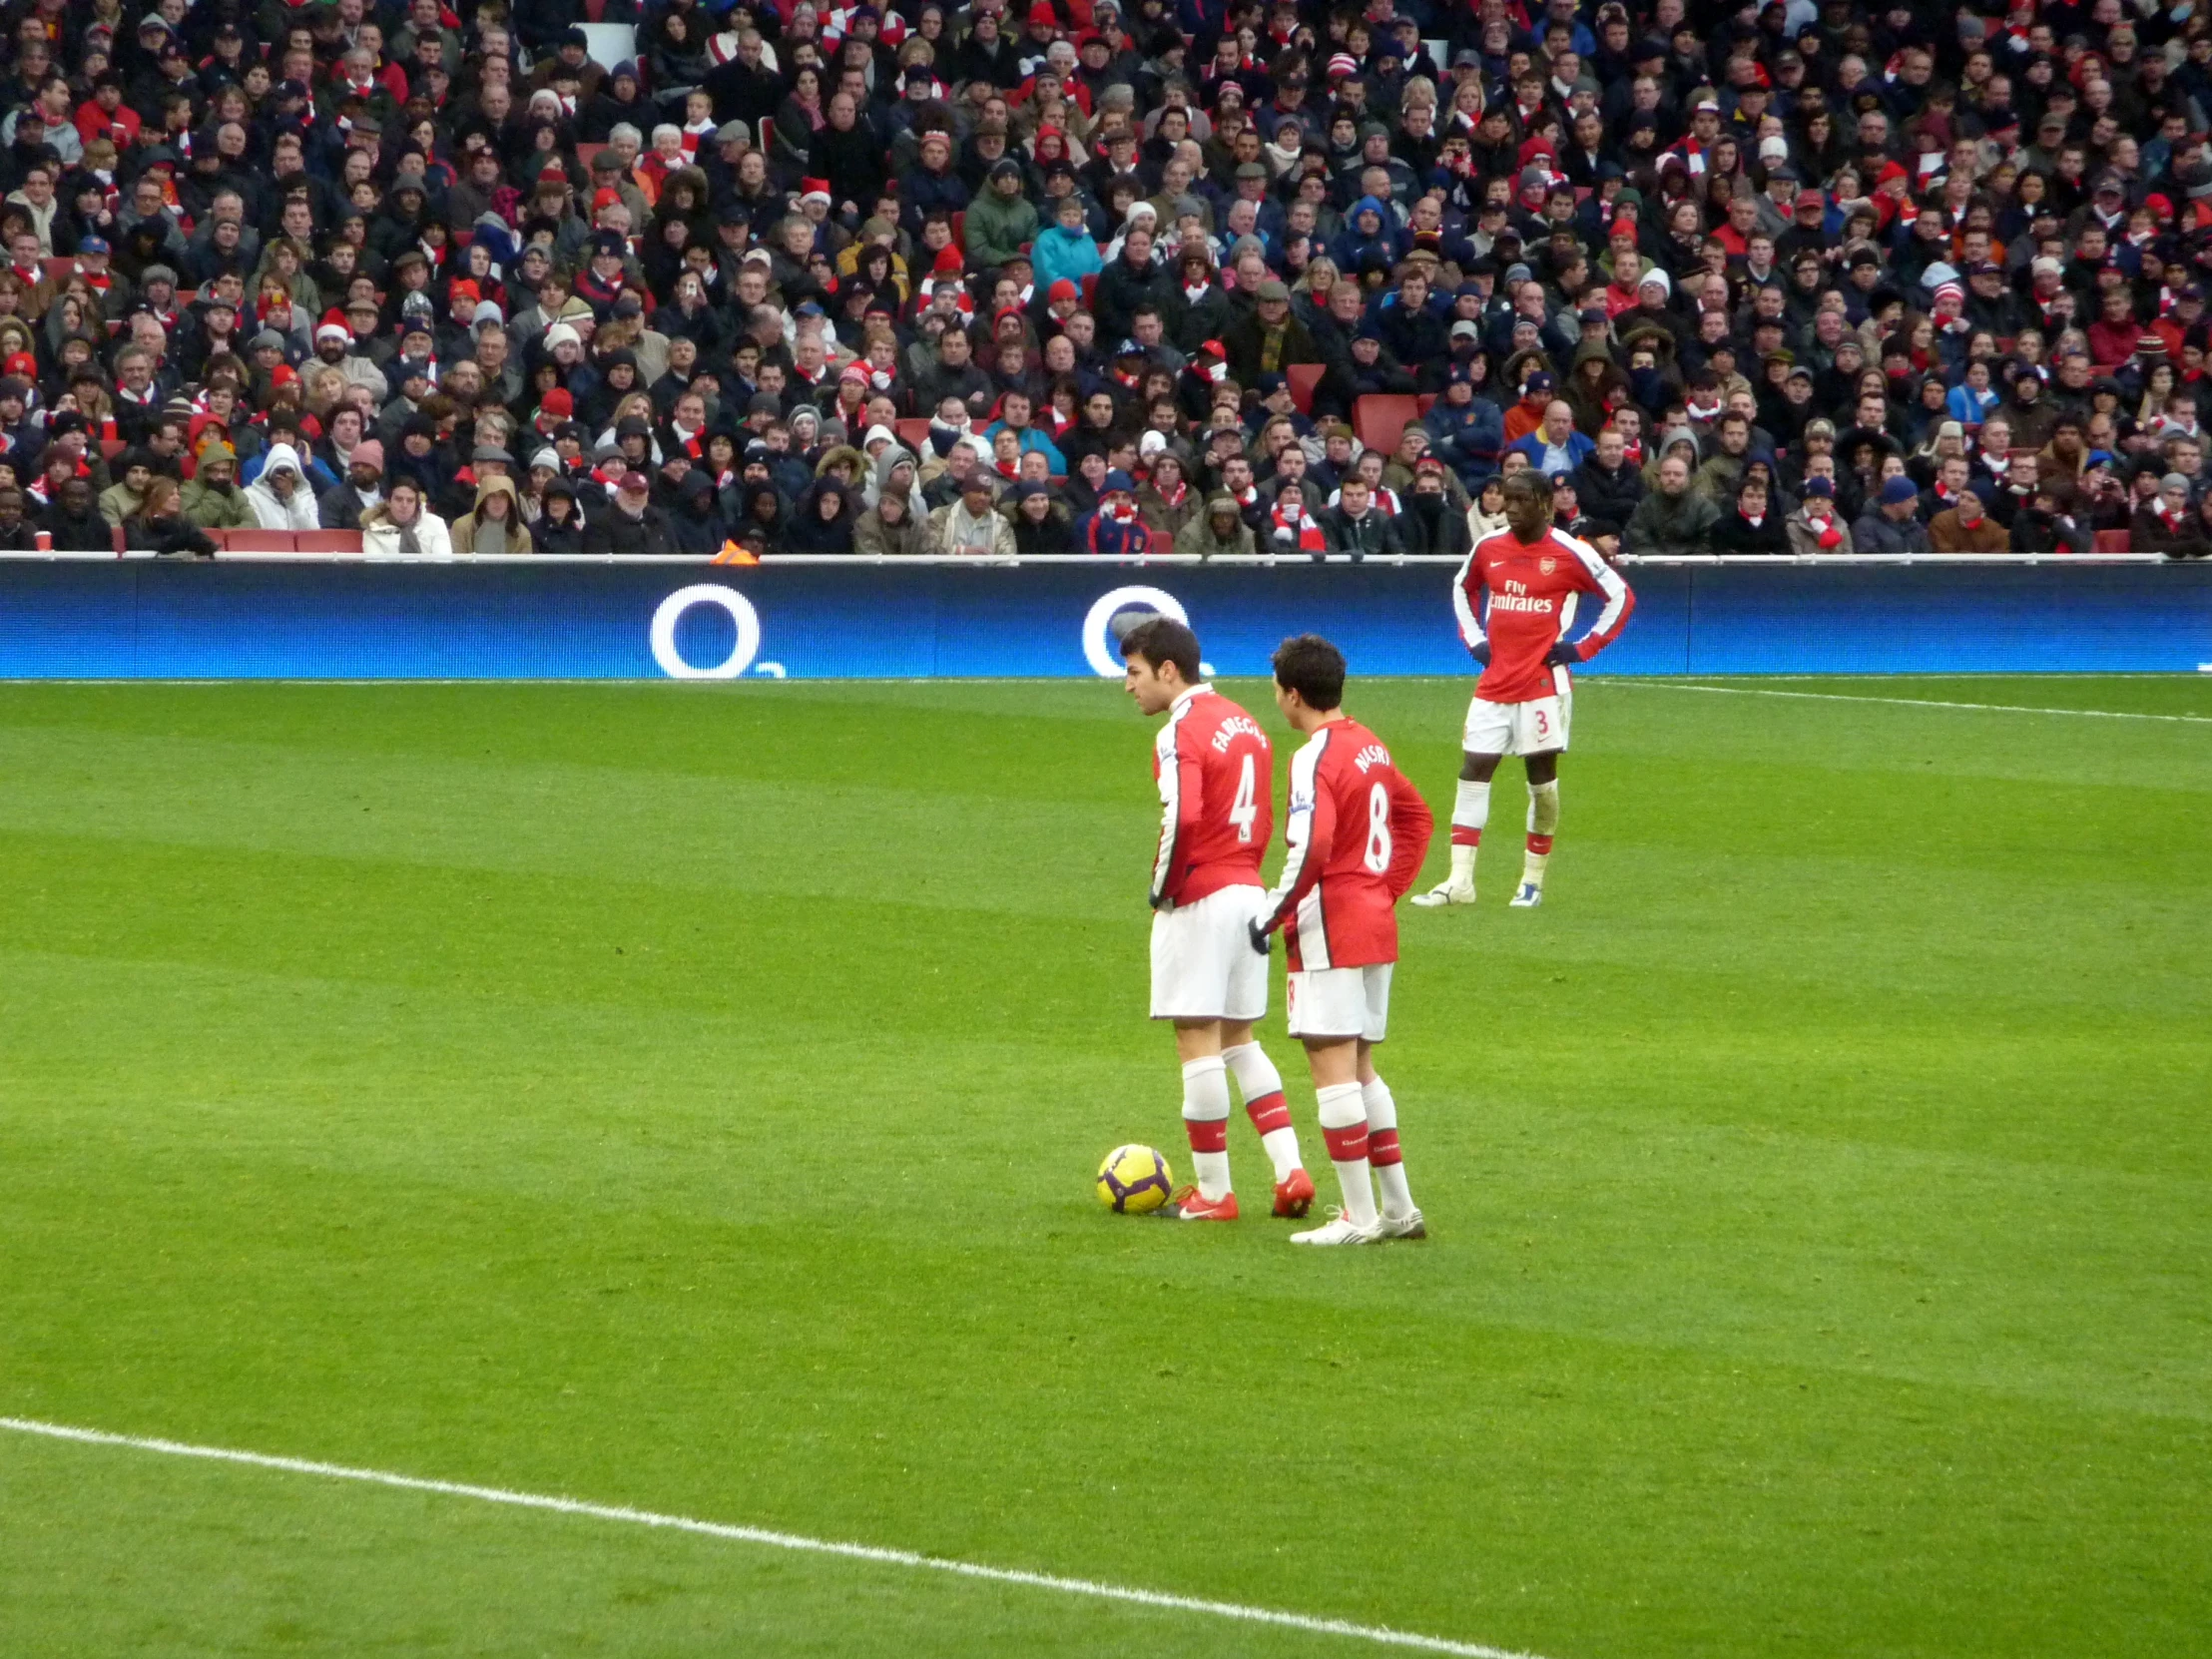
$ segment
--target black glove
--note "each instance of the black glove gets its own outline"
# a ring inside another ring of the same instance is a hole
[[[1248,923],[1248,938],[1254,950],[1265,957],[1271,952],[1271,930],[1263,926],[1259,919],[1250,919]]]
[[[1174,906],[1174,900],[1164,893],[1152,893],[1148,891],[1148,902],[1151,908],[1156,911],[1171,911]]]
[[[1583,660],[1576,648],[1565,641],[1561,640],[1554,643],[1548,651],[1544,660],[1547,666],[1578,666]]]
[[[1481,668],[1487,668],[1492,660],[1489,642],[1485,639],[1469,647],[1471,659]]]

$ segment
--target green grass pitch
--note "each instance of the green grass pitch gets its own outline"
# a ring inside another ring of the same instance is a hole
[[[1733,682],[1808,698],[1586,681],[1545,907],[1508,912],[1523,793],[1507,768],[1474,911],[1406,911],[1387,1074],[1431,1243],[1306,1256],[1269,1219],[1205,1229],[1108,1217],[1087,1182],[1108,1146],[1141,1138],[1187,1169],[1170,1039],[1144,1021],[1149,730],[1110,684],[671,687],[17,687],[0,690],[0,1414],[398,1470],[1396,1627],[1562,1659],[2204,1653],[2212,1623],[2211,724],[1934,708],[1949,701],[2212,717],[2212,682],[2052,680]],[[1370,1644],[426,1495],[0,1433],[0,1651],[30,1655],[1353,1654]],[[1352,701],[1445,814],[1464,684],[1355,681]],[[1312,1090],[1281,1031],[1280,968],[1268,1035],[1316,1162]],[[1265,1168],[1241,1114],[1231,1141],[1250,1215]],[[1283,733],[1259,686],[1229,687]]]

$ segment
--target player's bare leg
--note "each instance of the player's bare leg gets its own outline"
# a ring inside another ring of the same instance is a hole
[[[1526,849],[1521,881],[1509,904],[1513,907],[1533,907],[1541,903],[1545,872],[1559,817],[1559,801],[1557,775],[1558,750],[1529,755],[1525,762],[1529,797]]]
[[[1368,1113],[1360,1073],[1364,1042],[1350,1037],[1304,1039],[1316,1091],[1320,1121],[1345,1202],[1339,1214],[1322,1227],[1292,1235],[1293,1244],[1328,1246],[1375,1243],[1384,1237],[1374,1190]]]
[[[1480,840],[1487,820],[1491,779],[1502,757],[1495,754],[1464,753],[1456,789],[1450,829],[1450,875],[1427,891],[1413,896],[1411,902],[1417,906],[1434,907],[1449,904],[1473,904],[1476,894],[1474,874]]]
[[[1316,1194],[1312,1180],[1305,1170],[1299,1141],[1286,1100],[1281,1074],[1253,1035],[1251,1022],[1223,1021],[1220,1026],[1221,1055],[1229,1071],[1235,1078],[1249,1117],[1275,1170],[1275,1216],[1297,1218],[1306,1215]]]
[[[1175,1019],[1177,1049],[1183,1075],[1183,1114],[1194,1170],[1194,1186],[1177,1194],[1171,1209],[1183,1220],[1238,1220],[1238,1209],[1231,1184],[1226,1135],[1231,1106],[1223,1049],[1223,1020]]]

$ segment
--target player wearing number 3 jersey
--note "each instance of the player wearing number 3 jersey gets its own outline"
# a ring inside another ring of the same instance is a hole
[[[1510,905],[1529,908],[1539,903],[1559,813],[1557,762],[1567,747],[1571,702],[1570,667],[1586,661],[1615,639],[1635,607],[1632,591],[1594,548],[1554,528],[1549,487],[1534,472],[1521,472],[1506,480],[1504,505],[1509,528],[1477,541],[1455,580],[1453,598],[1464,642],[1482,670],[1464,725],[1462,762],[1451,820],[1450,875],[1412,902],[1428,906],[1475,902],[1474,865],[1487,817],[1491,781],[1503,755],[1522,756],[1529,792],[1528,830],[1522,877]],[[1585,595],[1603,598],[1603,608],[1585,636],[1569,641],[1579,602]]]
[[[1389,988],[1397,951],[1396,900],[1410,887],[1426,854],[1432,826],[1430,811],[1377,736],[1342,712],[1345,659],[1328,641],[1308,634],[1285,642],[1274,657],[1277,703],[1286,717],[1308,740],[1292,760],[1286,832],[1288,857],[1252,933],[1255,947],[1265,951],[1268,932],[1281,924],[1288,944],[1288,1029],[1307,1046],[1323,1129],[1346,1201],[1336,1220],[1292,1239],[1307,1245],[1365,1244],[1382,1238],[1425,1238],[1423,1217],[1411,1202],[1399,1150],[1394,1099],[1373,1065],[1373,1049],[1386,1037]],[[1383,1189],[1380,1214],[1373,1184]]]
[[[1231,1221],[1238,1217],[1228,1157],[1229,1073],[1235,1074],[1250,1117],[1275,1168],[1275,1214],[1302,1217],[1314,1197],[1276,1068],[1252,1035],[1252,1025],[1267,1011],[1267,957],[1251,950],[1249,929],[1265,898],[1261,861],[1273,830],[1272,747],[1250,714],[1203,682],[1198,642],[1188,626],[1157,616],[1132,628],[1123,639],[1126,689],[1144,715],[1166,715],[1153,755],[1163,818],[1152,867],[1151,1015],[1174,1023],[1183,1076],[1183,1113],[1196,1175],[1194,1187],[1177,1195],[1169,1210],[1184,1219]]]

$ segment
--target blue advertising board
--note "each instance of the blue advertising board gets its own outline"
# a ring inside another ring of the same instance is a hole
[[[1362,674],[1460,675],[1467,667],[1452,618],[1449,565],[1123,566],[1077,563],[992,567],[952,564],[696,565],[546,562],[418,564],[0,560],[0,678],[630,679],[1051,677],[1120,672],[1109,629],[1117,612],[1156,609],[1182,613],[1200,633],[1211,668],[1226,675],[1259,675],[1281,638],[1311,629],[1336,639]],[[1624,674],[2056,672],[2193,672],[2212,660],[2212,566],[2147,564],[1863,566],[1782,562],[1630,567],[1637,613],[1593,671]]]

